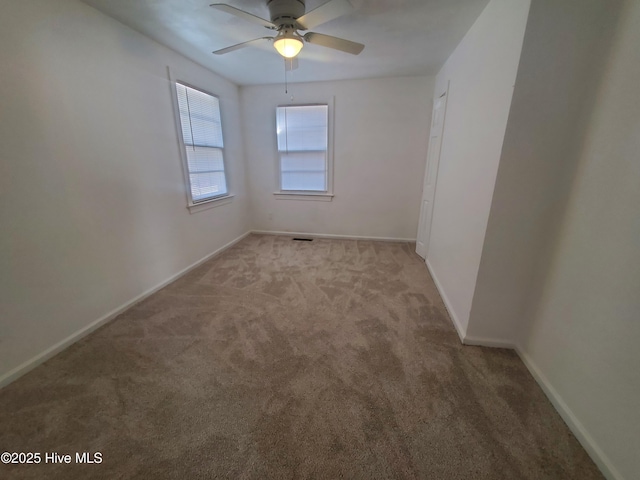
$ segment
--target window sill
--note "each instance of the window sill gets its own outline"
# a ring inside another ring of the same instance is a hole
[[[293,192],[289,193],[285,192],[274,192],[274,196],[275,196],[277,200],[295,200],[312,201],[316,201],[331,202],[334,196],[333,194],[327,193],[309,193]]]
[[[234,195],[228,195],[219,197],[201,202],[194,204],[189,204],[187,207],[191,214],[195,213],[212,208],[228,204],[232,202]]]

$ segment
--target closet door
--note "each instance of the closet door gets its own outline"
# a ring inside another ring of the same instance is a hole
[[[432,121],[424,182],[416,246],[416,251],[418,255],[425,259],[427,258],[434,201],[438,169],[444,126],[447,96],[447,90],[434,100],[434,105],[432,115]]]

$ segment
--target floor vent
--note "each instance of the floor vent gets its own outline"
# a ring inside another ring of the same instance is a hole
[[[294,241],[297,241],[310,242],[314,240],[311,238],[293,238]]]

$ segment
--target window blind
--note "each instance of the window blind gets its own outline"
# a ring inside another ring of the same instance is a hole
[[[180,117],[182,136],[185,150],[192,202],[197,203],[228,194],[223,154],[223,140],[219,102],[218,98],[187,86],[176,82],[176,87]]]
[[[280,162],[280,177],[281,190],[294,191],[327,191],[327,156],[328,134],[328,105],[309,105],[307,106],[286,106],[277,108],[277,139]]]

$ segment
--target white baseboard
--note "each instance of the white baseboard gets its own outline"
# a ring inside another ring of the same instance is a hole
[[[455,312],[448,297],[441,284],[434,270],[427,259],[425,262],[428,270],[444,303],[447,310],[460,339],[461,343],[465,344],[466,333],[457,317]]]
[[[410,239],[406,238],[381,237],[365,236],[344,235],[332,234],[307,233],[305,232],[277,231],[254,230],[251,233],[266,235],[289,236],[295,236],[315,238],[340,239],[349,240],[362,240],[373,241],[396,242],[416,242],[415,238]]]
[[[439,280],[428,260],[426,265],[442,298],[462,343],[466,345],[472,345],[489,347],[514,349],[559,414],[599,469],[608,480],[625,480],[584,427],[548,380],[541,372],[532,360],[519,345],[506,341],[487,338],[468,336],[463,329]]]
[[[489,338],[468,336],[462,327],[461,323],[456,314],[446,293],[433,268],[427,259],[425,262],[429,272],[443,301],[462,344],[472,346],[479,346],[495,348],[515,349],[515,345],[511,342],[503,340]]]
[[[466,335],[437,276],[427,259],[426,265],[442,298],[462,344],[514,349],[555,408],[591,458],[608,480],[624,480],[624,479],[551,384],[521,347],[505,341],[486,338],[472,337]],[[302,236],[307,237],[398,242],[415,242],[415,239],[358,236],[254,230],[245,233],[148,290],[113,310],[62,340],[41,353],[8,372],[0,376],[0,388],[4,387],[116,317],[137,303],[145,299],[200,265],[233,246],[251,233],[271,235]]]
[[[515,344],[512,342],[498,339],[494,339],[485,337],[477,337],[466,335],[463,341],[464,345],[477,346],[481,346],[494,348],[515,349]]]
[[[515,350],[527,368],[546,395],[556,410],[599,469],[608,480],[624,480],[623,476],[619,473],[610,460],[597,444],[549,381],[542,373],[534,362],[524,351],[519,345],[515,345]]]
[[[84,327],[32,358],[6,373],[0,376],[0,388],[4,387],[68,347],[116,317],[137,303],[145,299],[200,265],[231,247],[243,239],[252,232],[249,231],[223,246],[175,274],[148,290],[144,292]]]

